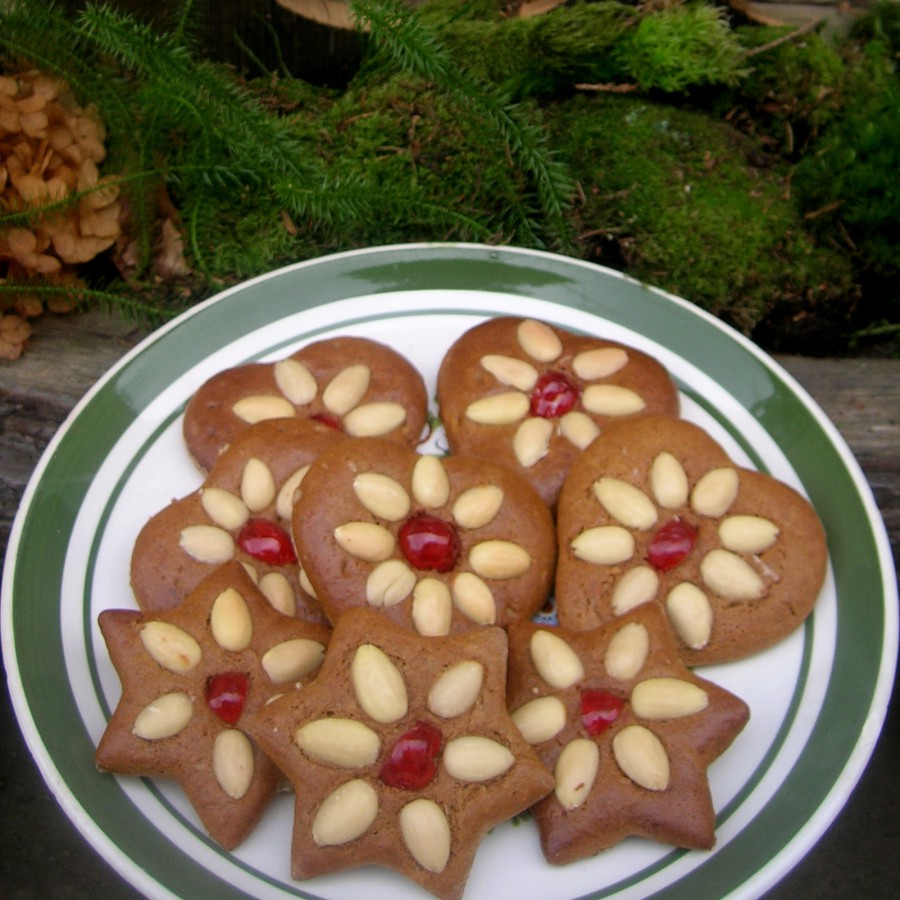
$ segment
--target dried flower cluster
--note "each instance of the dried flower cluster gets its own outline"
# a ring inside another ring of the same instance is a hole
[[[33,70],[12,76],[0,76],[0,211],[7,213],[47,210],[37,215],[29,215],[26,224],[0,228],[0,279],[16,285],[37,277],[54,285],[78,283],[74,268],[109,248],[121,234],[119,190],[108,177],[100,177],[98,166],[106,155],[104,126],[94,111],[77,106],[65,81]],[[0,316],[4,307],[23,320],[22,326],[9,322],[0,332],[0,357],[17,358],[30,329],[24,320],[43,311],[43,302],[25,289],[0,300]],[[57,294],[47,307],[60,312],[73,304]]]

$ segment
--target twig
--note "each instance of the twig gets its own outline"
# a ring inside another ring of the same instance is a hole
[[[790,41],[800,38],[813,31],[824,21],[824,17],[812,19],[792,32],[761,45],[744,51],[744,56],[748,58],[770,50]]]
[[[579,83],[574,86],[576,90],[596,92],[603,92],[620,94],[633,92],[638,89],[637,85],[625,83],[621,84],[611,83],[602,83],[598,84],[584,83]]]

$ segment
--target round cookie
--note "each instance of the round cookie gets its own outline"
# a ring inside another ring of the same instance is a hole
[[[298,880],[372,864],[394,869],[444,900],[461,899],[479,844],[490,829],[527,809],[552,789],[553,778],[513,724],[506,709],[507,638],[502,628],[490,627],[444,637],[421,637],[389,621],[374,610],[359,608],[346,613],[335,626],[317,681],[274,701],[248,720],[247,727],[256,741],[281,768],[294,787],[295,807],[291,856],[292,876]]]
[[[351,436],[372,435],[387,437],[415,446],[422,436],[427,414],[427,395],[422,377],[406,358],[387,346],[368,339],[344,336],[310,343],[287,358],[274,363],[250,363],[219,372],[204,383],[188,403],[183,420],[183,434],[188,451],[204,470],[210,470],[220,452],[248,425],[266,419],[297,416],[318,419]]]
[[[125,775],[170,777],[180,784],[211,837],[226,849],[232,849],[249,834],[281,784],[280,771],[244,733],[245,718],[277,695],[309,681],[319,669],[330,633],[327,627],[284,617],[273,610],[239,563],[228,563],[210,574],[175,609],[147,615],[133,610],[104,610],[99,617],[100,628],[122,685],[122,693],[96,750],[95,761],[100,770]]]
[[[684,660],[691,666],[736,660],[773,645],[796,629],[813,609],[827,570],[826,532],[810,503],[792,488],[763,473],[737,466],[711,437],[697,425],[671,417],[648,417],[610,426],[576,462],[561,494],[558,518],[559,557],[556,580],[557,611],[560,624],[574,630],[593,628],[645,601],[662,604],[675,628]]]
[[[679,392],[665,368],[657,360],[631,347],[590,336],[580,335],[531,319],[502,317],[487,320],[466,332],[450,347],[439,369],[437,392],[440,415],[452,453],[485,457],[510,466],[528,479],[551,508],[555,508],[564,477],[580,453],[610,422],[650,414],[679,414]]]
[[[484,459],[422,455],[398,443],[375,438],[347,440],[320,456],[310,468],[293,515],[293,534],[300,561],[325,612],[333,623],[354,606],[372,606],[390,619],[427,635],[442,635],[488,624],[502,625],[534,614],[544,603],[552,586],[556,549],[552,516],[532,487],[512,470]]]
[[[715,812],[707,776],[707,767],[727,749],[749,720],[749,709],[741,699],[689,670],[682,662],[666,619],[657,605],[644,604],[620,618],[591,631],[574,632],[525,622],[511,625],[508,700],[512,717],[555,778],[555,790],[533,808],[545,858],[558,866],[597,854],[634,835],[684,848],[711,849],[715,840]]]
[[[139,532],[131,557],[131,584],[139,607],[145,611],[160,611],[178,604],[207,574],[227,560],[236,559],[245,565],[274,607],[283,613],[312,621],[327,622],[298,565],[290,531],[293,502],[307,468],[319,454],[347,439],[341,432],[309,419],[277,419],[264,421],[244,429],[219,458],[198,490],[173,502],[151,518]]]

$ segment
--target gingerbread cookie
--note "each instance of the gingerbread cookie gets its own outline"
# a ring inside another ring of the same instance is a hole
[[[554,526],[549,512],[529,483],[507,468],[483,459],[422,455],[398,443],[375,438],[348,440],[321,455],[309,469],[293,516],[293,533],[301,563],[327,615],[333,623],[348,609],[362,605],[379,608],[383,615],[424,635],[442,635],[486,624],[504,625],[518,618],[529,618],[544,603],[552,586],[556,549]]]
[[[389,347],[365,338],[337,337],[309,344],[285,359],[272,363],[249,363],[218,373],[202,385],[186,407],[183,423],[184,438],[189,452],[204,470],[210,469],[217,457],[247,425],[267,419],[298,416],[317,419],[351,436],[374,435],[395,439],[412,446],[419,442],[426,422],[428,400],[422,377],[406,358]]]
[[[420,637],[368,609],[354,609],[341,618],[335,627],[319,676],[313,684],[276,700],[247,720],[250,733],[290,779],[296,796],[292,848],[292,875],[299,880],[374,863],[394,869],[445,900],[461,897],[479,844],[491,828],[528,808],[553,788],[553,778],[513,724],[505,707],[507,637],[501,628],[492,627],[446,637]]]
[[[593,628],[644,602],[657,602],[666,610],[678,636],[683,657],[689,666],[735,660],[773,645],[798,627],[813,609],[826,573],[827,549],[825,531],[810,503],[792,488],[763,473],[737,466],[711,437],[697,425],[670,417],[647,417],[609,427],[576,462],[562,492],[558,518],[559,560],[555,584],[559,624],[575,630]]]
[[[532,808],[547,861],[564,865],[608,849],[630,834],[681,847],[707,850],[714,845],[715,814],[707,777],[708,765],[723,753],[746,724],[750,712],[743,701],[718,686],[693,674],[681,661],[666,619],[659,607],[645,604],[613,622],[592,631],[575,632],[525,622],[510,626],[509,703],[513,719],[555,777],[555,791]]]
[[[489,458],[512,467],[530,481],[551,508],[555,507],[563,480],[578,455],[612,421],[655,413],[678,414],[679,406],[678,390],[663,365],[635,348],[590,336],[578,335],[536,320],[505,317],[490,319],[463,334],[448,351],[440,367],[437,388],[439,408],[451,452]]]
[[[126,775],[170,777],[180,784],[211,837],[227,850],[237,846],[254,827],[282,780],[278,769],[244,733],[244,719],[274,697],[310,680],[319,667],[330,632],[329,628],[284,617],[272,609],[239,563],[232,562],[211,573],[176,609],[151,615],[129,610],[104,610],[98,622],[122,684],[122,695],[97,748],[95,759],[100,770]]]
[[[229,559],[242,561],[276,610],[312,621],[327,622],[299,567],[290,532],[293,503],[309,465],[321,452],[347,439],[343,434],[325,425],[307,419],[276,419],[258,423],[245,429],[217,461],[198,491],[175,501],[151,518],[139,533],[131,558],[131,584],[139,607],[146,612],[171,608],[192,590],[208,573]]]

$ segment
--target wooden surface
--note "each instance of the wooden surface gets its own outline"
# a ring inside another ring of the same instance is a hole
[[[4,555],[11,523],[23,491],[46,444],[73,407],[96,380],[144,335],[117,318],[96,314],[40,318],[26,355],[14,363],[0,361],[0,559]],[[0,893],[20,900],[98,896],[118,900],[138,897],[88,846],[55,803],[30,757],[16,726],[6,690],[0,700]],[[895,764],[900,752],[900,715],[893,701],[877,748],[860,782],[841,815],[807,857],[767,896],[767,900],[793,900],[797,897],[886,897],[900,894],[900,865],[896,851],[900,829],[900,796]],[[805,387],[839,429],[859,462],[885,521],[896,564],[900,539],[900,360],[849,359],[844,360],[779,357],[779,361]]]

